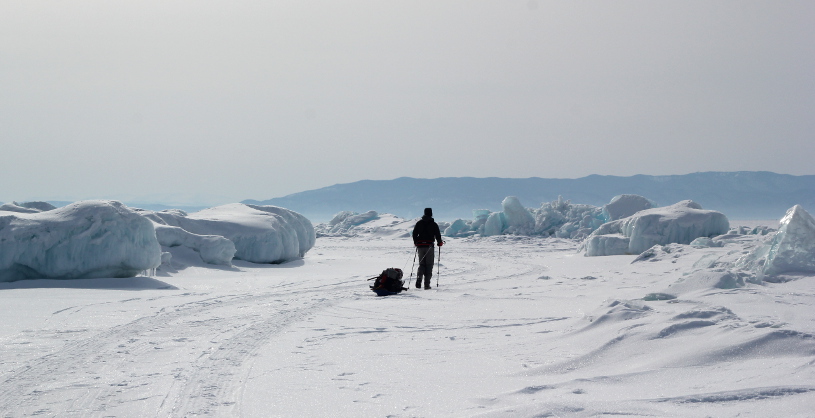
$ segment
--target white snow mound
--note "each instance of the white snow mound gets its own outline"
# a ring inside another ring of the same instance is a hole
[[[75,279],[109,277],[133,277],[142,271],[158,267],[160,263],[161,251],[152,223],[121,203],[114,201],[82,201],[61,208],[39,213],[18,213],[8,212],[0,214],[0,281],[43,278],[58,279]]]
[[[13,202],[0,205],[0,211],[14,212],[23,213],[37,213],[52,210],[56,208],[56,207],[46,202],[38,201],[31,202],[25,202],[21,203]]]
[[[156,223],[155,227],[157,239],[162,246],[171,247],[182,246],[190,248],[197,252],[205,263],[217,265],[221,265],[232,266],[231,262],[236,253],[236,248],[233,242],[224,237],[215,235],[202,235],[194,234],[178,227],[160,224]]]
[[[597,256],[631,254],[639,254],[655,245],[665,245],[670,243],[689,244],[698,237],[711,237],[727,233],[729,229],[729,221],[725,215],[717,211],[705,210],[697,203],[690,200],[685,200],[669,206],[640,211],[629,217],[603,224],[590,235],[585,242],[586,256]],[[628,246],[623,244],[627,238]]]
[[[603,208],[602,213],[606,221],[613,221],[628,217],[633,215],[640,211],[650,209],[654,207],[653,202],[646,198],[638,195],[630,194],[617,195],[607,204]]]
[[[314,227],[309,220],[302,215],[287,209],[273,206],[248,205],[239,203],[235,203],[207,209],[189,215],[181,211],[165,211],[152,213],[147,216],[154,221],[170,226],[178,227],[190,233],[200,236],[221,236],[232,242],[235,249],[234,258],[257,263],[280,263],[302,257],[314,246],[316,238]],[[227,257],[228,248],[214,242],[212,238],[206,238],[214,247],[215,259]],[[205,257],[199,244],[198,253]],[[221,261],[213,264],[226,264]],[[203,238],[194,238],[199,241]]]

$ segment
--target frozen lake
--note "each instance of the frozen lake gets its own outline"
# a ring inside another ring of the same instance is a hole
[[[175,269],[160,269],[154,277],[63,281],[43,280],[0,283],[0,340],[2,344],[0,409],[8,416],[394,416],[809,416],[815,403],[815,324],[811,311],[815,300],[815,281],[806,275],[789,282],[723,286],[715,280],[716,264],[733,260],[765,238],[745,235],[719,248],[680,247],[647,260],[634,262],[636,256],[584,257],[571,240],[504,236],[485,239],[452,239],[442,248],[440,277],[433,277],[433,290],[411,289],[396,296],[376,297],[366,280],[393,266],[410,274],[414,251],[408,239],[365,236],[350,238],[320,238],[304,259],[278,265],[260,265],[237,261],[234,268],[202,266],[193,252],[175,251]],[[675,300],[649,300],[662,293],[673,293]]]

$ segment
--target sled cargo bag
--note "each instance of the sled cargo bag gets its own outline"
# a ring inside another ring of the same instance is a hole
[[[402,269],[397,268],[387,268],[378,276],[368,280],[375,280],[373,285],[369,288],[379,296],[383,296],[396,294],[404,290],[408,290],[404,286]]]

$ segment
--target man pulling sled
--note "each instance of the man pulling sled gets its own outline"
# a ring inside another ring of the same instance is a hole
[[[417,275],[416,288],[421,288],[424,281],[424,289],[431,289],[430,285],[435,257],[434,243],[441,247],[443,243],[439,227],[432,217],[432,208],[425,208],[423,217],[417,222],[412,233],[416,254],[414,260],[418,256],[419,264]],[[385,270],[377,277],[368,280],[376,280],[371,288],[379,296],[395,294],[405,290],[402,270],[397,268],[390,268]]]

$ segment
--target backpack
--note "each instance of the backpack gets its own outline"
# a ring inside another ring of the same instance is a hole
[[[402,280],[403,274],[402,270],[398,268],[389,268],[382,271],[383,272],[379,275],[368,280],[375,280],[373,285],[369,288],[380,296],[396,294],[408,288],[403,287],[404,281]]]

